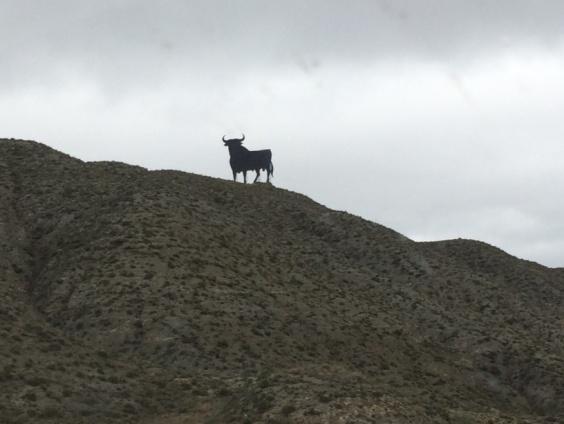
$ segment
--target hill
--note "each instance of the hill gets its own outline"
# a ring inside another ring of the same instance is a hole
[[[561,422],[564,415],[564,272],[513,257],[490,245],[470,240],[417,243],[390,229],[349,214],[328,209],[306,197],[265,184],[247,185],[175,171],[154,171],[114,162],[86,163],[35,142],[2,139],[0,143],[0,414],[6,423],[43,422],[70,423],[229,423],[532,423]]]

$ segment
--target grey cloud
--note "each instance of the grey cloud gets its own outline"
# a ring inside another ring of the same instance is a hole
[[[62,1],[47,1],[3,1],[0,7],[0,27],[5,63],[2,81],[15,81],[35,76],[29,69],[41,68],[45,74],[64,75],[65,69],[74,68],[95,78],[117,78],[117,86],[135,82],[139,76],[144,83],[160,78],[172,69],[182,68],[189,75],[191,69],[219,67],[227,74],[239,69],[296,65],[310,71],[321,64],[346,61],[369,62],[416,56],[438,60],[457,60],[472,57],[477,52],[506,47],[518,42],[540,43],[547,46],[560,41],[563,34],[564,3],[557,1],[508,0],[500,1],[454,1],[450,0],[410,1],[371,0],[346,2],[335,0],[323,0],[272,2],[249,0],[243,2],[211,0],[201,1],[161,1],[131,0],[112,2]]]

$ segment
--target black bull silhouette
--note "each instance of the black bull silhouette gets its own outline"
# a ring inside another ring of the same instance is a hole
[[[234,181],[236,181],[236,174],[242,171],[245,184],[247,171],[256,171],[256,176],[253,182],[257,181],[260,175],[260,171],[263,170],[267,172],[267,182],[269,182],[270,178],[273,174],[272,154],[271,149],[254,151],[250,151],[241,144],[245,138],[244,133],[241,139],[225,139],[225,136],[222,138],[224,145],[228,147],[230,156],[230,164],[233,174]]]

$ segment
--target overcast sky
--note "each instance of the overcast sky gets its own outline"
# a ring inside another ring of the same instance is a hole
[[[221,136],[238,137],[244,131],[249,149],[272,148],[276,186],[300,192],[334,209],[345,210],[394,229],[417,241],[463,237],[484,240],[520,257],[551,266],[564,266],[564,0],[231,0],[66,0],[0,0],[0,137],[35,139],[84,160],[117,160],[154,169],[169,168],[229,179],[231,174]]]

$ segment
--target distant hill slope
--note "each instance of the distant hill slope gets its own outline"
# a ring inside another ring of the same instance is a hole
[[[265,184],[247,185],[175,171],[151,171],[115,162],[86,163],[31,141],[0,140],[0,415],[8,422],[118,422],[171,423],[189,422],[334,423],[460,423],[561,422],[564,415],[564,272],[517,259],[485,243],[467,240],[417,243],[387,228],[346,213],[329,210],[306,197]]]

